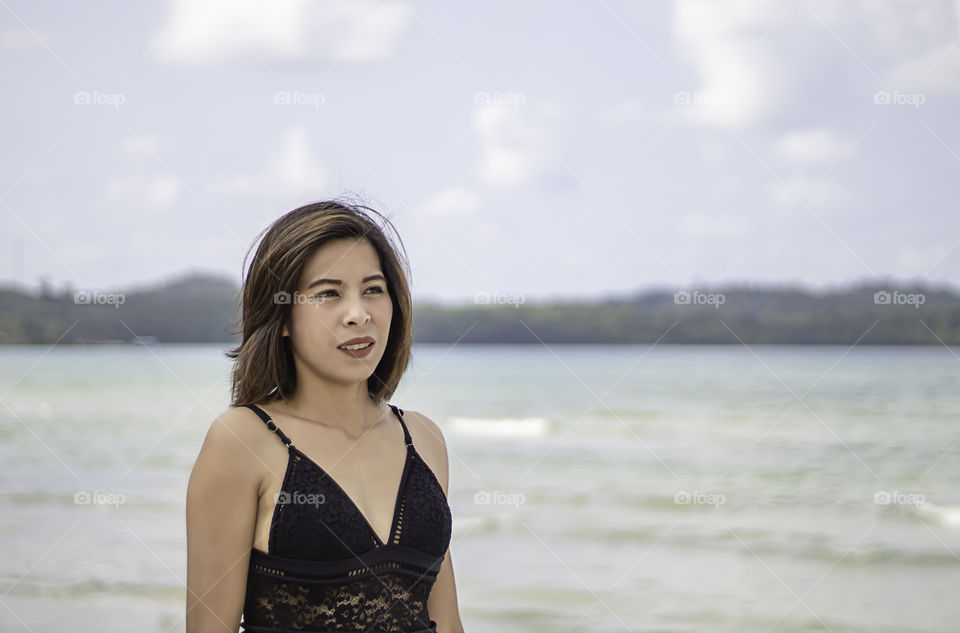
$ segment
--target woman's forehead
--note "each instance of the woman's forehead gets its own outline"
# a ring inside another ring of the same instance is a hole
[[[352,281],[354,277],[359,278],[372,274],[380,272],[380,262],[376,251],[368,240],[353,238],[341,238],[325,243],[311,254],[304,266],[303,273],[304,280],[309,281],[308,277],[328,277],[348,281]]]

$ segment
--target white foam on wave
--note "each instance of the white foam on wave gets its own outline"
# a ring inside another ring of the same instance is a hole
[[[458,534],[470,532],[479,533],[495,532],[503,528],[509,527],[517,523],[518,519],[515,512],[503,511],[505,512],[491,513],[483,515],[469,515],[464,512],[459,513],[454,520],[453,529],[454,533]]]
[[[916,507],[915,511],[920,517],[934,521],[942,525],[953,527],[960,527],[960,507],[956,506],[937,505],[929,502],[926,502]]]
[[[540,437],[548,433],[548,424],[547,419],[538,417],[528,418],[477,418],[455,417],[450,419],[451,428],[456,432],[467,435],[490,437]]]

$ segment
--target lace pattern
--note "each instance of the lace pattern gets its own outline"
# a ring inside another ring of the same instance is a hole
[[[397,573],[380,571],[364,578],[330,585],[289,582],[275,579],[261,572],[251,574],[244,606],[244,623],[248,626],[323,632],[352,631],[376,631],[386,633],[407,633],[435,627],[428,614],[426,605],[433,579],[428,576],[418,580]]]

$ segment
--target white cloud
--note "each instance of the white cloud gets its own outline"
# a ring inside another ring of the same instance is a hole
[[[814,0],[809,8],[838,35],[877,77],[867,74],[872,81],[880,80],[880,85],[873,86],[874,90],[922,90],[960,94],[960,46],[957,39],[960,34],[960,0],[860,0],[838,3],[833,0]]]
[[[288,195],[313,194],[326,186],[330,171],[314,156],[306,129],[302,126],[296,126],[287,130],[275,155],[268,158],[264,167],[252,173],[241,173],[226,177],[213,188],[216,193],[230,197],[265,197],[274,199],[279,195]]]
[[[478,175],[481,183],[497,188],[512,188],[528,184],[545,173],[551,162],[551,150],[544,144],[550,142],[547,132],[534,130],[523,118],[521,108],[500,104],[479,106],[474,113],[474,122],[482,147],[482,154]],[[556,117],[557,112],[549,111],[550,116]]]
[[[900,62],[885,75],[885,83],[881,88],[944,93],[960,94],[960,45],[959,41],[947,41],[933,45],[928,51],[913,58]]]
[[[849,150],[851,143],[842,140],[829,131],[821,128],[809,128],[789,131],[780,138],[775,147],[775,153],[784,160],[805,165],[829,165],[842,156],[848,157],[853,154],[854,150]]]
[[[960,9],[960,0],[849,0],[839,3],[834,0],[807,0],[806,5],[809,11],[819,19],[814,24],[824,23],[840,37],[849,48],[871,66],[876,62],[896,61],[922,53],[945,41],[956,42]]]
[[[699,120],[739,127],[764,115],[779,89],[778,77],[785,69],[772,61],[770,40],[760,37],[766,28],[778,19],[779,4],[757,0],[737,0],[722,3],[711,0],[677,0],[674,6],[674,28],[683,49],[687,51],[699,70],[701,83],[696,87],[678,86],[678,91],[690,96],[689,103],[678,103],[679,111]]]
[[[334,0],[316,3],[305,0],[172,0],[166,24],[156,36],[157,55],[165,61],[210,65],[237,60],[291,61],[313,59],[348,62],[364,62],[390,57],[409,23],[410,9],[402,2],[370,0]]]
[[[420,210],[424,215],[432,217],[457,217],[470,216],[476,214],[480,207],[480,198],[470,189],[459,187],[450,187],[439,192],[420,205]]]
[[[960,19],[960,0],[849,0],[809,0],[799,3],[789,0],[676,0],[672,22],[681,50],[691,61],[699,79],[692,85],[677,85],[684,101],[673,108],[677,116],[699,123],[742,127],[785,116],[791,118],[804,114],[800,108],[827,91],[831,96],[870,99],[874,91],[904,89],[960,93],[960,46],[957,41]],[[831,73],[837,80],[825,82]]]

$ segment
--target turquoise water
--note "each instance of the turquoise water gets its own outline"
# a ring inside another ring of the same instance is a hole
[[[463,622],[468,633],[624,631],[955,632],[960,614],[954,595],[960,580],[960,360],[951,349],[881,347],[603,346],[435,346],[416,346],[413,363],[392,403],[430,415],[444,430],[450,455],[450,501],[454,516],[452,550]],[[0,631],[182,631],[185,596],[184,497],[188,475],[210,421],[227,407],[230,363],[216,345],[151,346],[0,347],[0,507],[5,549],[0,564]]]

